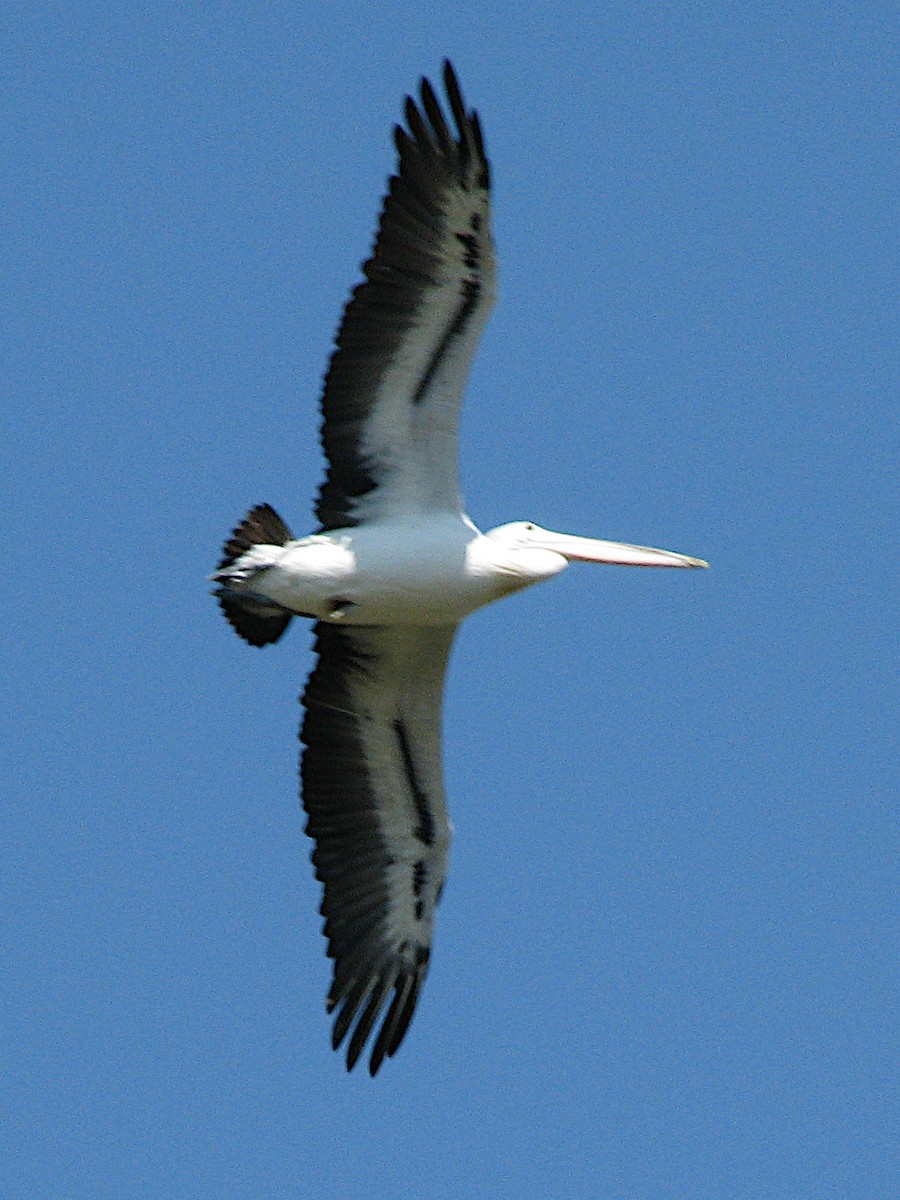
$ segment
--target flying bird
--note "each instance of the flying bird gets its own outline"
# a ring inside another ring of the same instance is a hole
[[[252,508],[227,541],[214,580],[223,614],[241,637],[258,648],[279,640],[294,615],[314,619],[316,663],[303,695],[301,787],[316,876],[325,887],[321,910],[333,971],[326,1009],[335,1015],[332,1040],[335,1050],[349,1037],[346,1066],[352,1070],[374,1030],[369,1063],[371,1075],[398,1049],[410,1024],[428,968],[436,909],[444,885],[450,835],[441,764],[441,707],[445,673],[457,625],[477,608],[559,574],[572,561],[655,567],[704,567],[702,560],[667,551],[552,532],[523,520],[481,533],[463,510],[457,467],[457,436],[461,400],[470,364],[495,297],[495,259],[490,228],[489,169],[478,114],[466,108],[454,70],[445,60],[443,74],[450,121],[428,80],[420,80],[420,102],[405,98],[405,125],[393,131],[399,161],[383,204],[373,251],[345,309],[324,383],[321,436],[328,468],[316,502],[317,532],[297,540],[270,505]]]

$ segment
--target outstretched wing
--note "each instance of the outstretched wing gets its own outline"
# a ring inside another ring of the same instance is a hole
[[[352,1069],[389,999],[390,1003],[371,1051],[370,1072],[374,1075],[385,1057],[396,1052],[411,1020],[428,967],[435,911],[445,876],[450,832],[441,772],[441,709],[444,675],[456,626],[381,628],[317,624],[316,631],[317,664],[305,689],[301,775],[308,834],[316,840],[312,859],[324,889],[322,912],[329,956],[335,960],[327,1010],[337,1012],[332,1033],[335,1050],[350,1032],[346,1067]]]
[[[461,508],[457,462],[457,431],[461,401],[471,361],[495,296],[495,263],[490,233],[489,170],[477,113],[466,110],[453,68],[445,61],[444,81],[455,131],[450,128],[430,82],[421,80],[421,106],[407,96],[405,113],[408,130],[394,129],[399,161],[384,202],[372,257],[362,266],[366,278],[354,290],[346,308],[324,385],[322,441],[329,465],[315,511],[324,531],[406,511]]]

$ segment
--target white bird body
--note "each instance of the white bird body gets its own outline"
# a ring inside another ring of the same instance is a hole
[[[284,546],[257,544],[215,576],[239,595],[242,591],[271,602],[294,614],[342,624],[419,626],[455,624],[488,603],[560,573],[572,559],[623,564],[641,559],[637,565],[700,566],[699,560],[654,549],[552,533],[527,522],[509,523],[483,535],[463,512],[413,513],[289,541]]]
[[[501,578],[479,569],[479,547],[485,539],[461,513],[418,514],[341,529],[276,546],[257,547],[260,563],[271,563],[261,571],[257,568],[244,586],[295,613],[351,625],[428,625],[454,623],[517,585],[515,579]]]
[[[398,1048],[410,1023],[428,967],[435,914],[446,871],[450,832],[441,769],[441,705],[445,671],[458,622],[482,606],[560,572],[572,561],[672,567],[706,566],[701,560],[667,551],[552,532],[528,522],[514,522],[482,534],[463,511],[456,463],[459,410],[471,359],[495,297],[495,261],[490,231],[489,168],[477,114],[466,110],[453,69],[445,62],[444,79],[455,131],[449,125],[430,84],[421,81],[421,106],[406,98],[407,130],[394,130],[400,162],[384,203],[374,251],[344,313],[323,390],[322,440],[329,468],[316,505],[319,531],[298,540],[268,504],[252,509],[227,540],[214,578],[224,615],[243,639],[258,647],[278,641],[295,615],[314,618],[317,661],[304,693],[302,792],[317,878],[324,884],[324,929],[334,966],[327,1007],[336,1013],[332,1041],[336,1049],[348,1036],[347,1067],[352,1069],[377,1024],[369,1065],[372,1075]]]

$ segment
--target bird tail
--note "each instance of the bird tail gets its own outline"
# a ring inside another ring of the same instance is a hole
[[[259,647],[276,642],[286,630],[292,614],[270,600],[245,589],[250,578],[259,565],[248,564],[246,571],[240,563],[241,558],[255,546],[264,545],[282,546],[293,539],[290,530],[270,505],[264,504],[252,508],[235,528],[223,547],[222,557],[212,580],[222,585],[214,591],[226,618],[238,634],[250,644]],[[239,581],[244,585],[239,591],[228,585]]]

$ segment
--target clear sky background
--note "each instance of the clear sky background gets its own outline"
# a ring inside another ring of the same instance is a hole
[[[3,1017],[0,1194],[13,1200],[494,1198],[724,1200],[875,1200],[897,1194],[897,980],[892,981],[897,830],[897,24],[894,4],[292,3],[9,4],[2,7],[3,341]],[[329,975],[296,782],[298,695],[312,661],[307,627],[262,653],[241,644],[222,619],[205,583],[224,538],[249,505],[267,500],[302,534],[320,478],[317,395],[340,309],[369,247],[403,96],[449,54],[483,119],[494,172],[501,293],[469,386],[460,457],[470,514],[483,528],[521,517],[555,528],[662,546],[710,559],[709,573],[582,568],[471,618],[456,646],[446,700],[446,773],[456,832],[429,980],[405,1046],[375,1081],[331,1053],[323,999]]]

